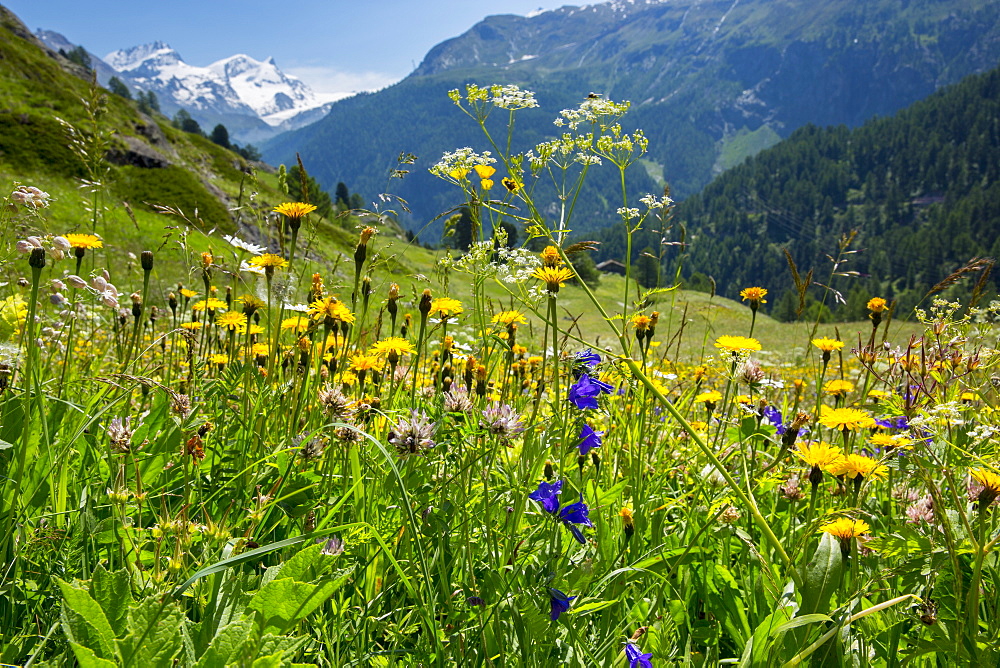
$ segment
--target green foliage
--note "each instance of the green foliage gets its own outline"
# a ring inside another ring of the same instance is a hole
[[[209,137],[212,142],[227,149],[231,148],[228,131],[223,124],[217,124],[213,129]]]
[[[180,109],[175,115],[172,121],[173,126],[182,131],[198,135],[204,135],[199,123],[191,117],[190,113],[184,109]]]
[[[473,82],[483,85],[497,83],[499,63],[505,80],[536,92],[541,109],[519,114],[515,153],[559,135],[552,122],[560,110],[574,107],[590,90],[634,103],[626,130],[641,126],[652,141],[647,161],[664,166],[677,199],[689,197],[707,185],[719,172],[808,123],[858,125],[875,116],[887,116],[966,75],[994,66],[1000,59],[1000,48],[992,33],[1000,15],[996,3],[977,1],[902,2],[893,0],[867,2],[775,3],[768,0],[747,0],[736,5],[653,3],[618,13],[602,6],[583,14],[557,13],[526,19],[492,15],[479,27],[434,48],[414,74],[386,89],[338,101],[322,121],[269,140],[263,149],[270,162],[291,161],[297,151],[327,188],[342,180],[365,194],[385,192],[388,174],[400,149],[421,156],[407,177],[389,189],[410,202],[414,230],[457,204],[441,183],[425,174],[443,153],[465,145],[484,151],[491,147],[462,123],[463,116],[440,93]],[[588,236],[616,220],[610,197],[619,185],[607,170],[594,169],[577,204],[575,233]],[[638,195],[658,190],[659,182],[637,171],[631,183]],[[550,201],[554,193],[542,182],[538,195]],[[495,130],[506,114],[494,114],[489,122]]]
[[[597,268],[590,251],[581,251],[570,255],[570,261],[576,276],[573,280],[581,280],[589,286],[593,288],[599,285],[601,272]]]
[[[782,249],[788,249],[803,274],[811,267],[818,278],[843,294],[839,298],[814,286],[809,294],[840,320],[863,317],[862,301],[876,295],[898,300],[905,311],[917,304],[931,287],[975,256],[995,256],[1000,249],[990,231],[1000,225],[1000,170],[1000,140],[990,128],[999,111],[1000,69],[950,87],[892,117],[874,120],[857,129],[802,127],[788,139],[722,175],[705,190],[676,206],[674,222],[684,225],[690,233],[687,263],[717,280],[719,293],[734,298],[743,287],[762,284],[778,296],[793,287]],[[835,256],[842,238],[853,230],[859,231],[836,272],[857,272],[851,276],[827,276],[833,269],[826,255]],[[610,229],[600,236],[602,259],[622,252],[620,231]],[[969,298],[975,275],[950,292],[955,298]],[[636,237],[640,245],[658,239],[650,230]],[[790,317],[784,305],[780,318]]]
[[[661,278],[660,273],[660,262],[652,247],[647,246],[640,254],[637,262],[634,267],[636,279],[642,287],[651,288],[659,287]]]
[[[121,79],[116,76],[112,76],[109,80],[108,85],[108,90],[113,94],[128,100],[132,100],[132,94],[129,88]]]
[[[113,185],[116,196],[136,207],[141,206],[154,210],[155,204],[173,207],[183,210],[193,220],[195,216],[204,222],[206,229],[216,227],[229,230],[233,229],[232,218],[224,205],[206,189],[204,185],[193,175],[183,168],[172,166],[160,169],[146,169],[130,166],[124,166],[118,169]]]
[[[350,193],[346,185],[342,181],[337,183],[335,194],[335,201],[338,208],[346,209],[350,208]]]
[[[72,62],[88,70],[92,70],[92,64],[91,59],[85,48],[81,46],[76,46],[68,52],[62,49],[59,50],[60,55],[62,55]]]
[[[323,189],[312,175],[301,171],[300,167],[296,164],[287,170],[287,177],[288,195],[291,200],[309,203],[317,206],[317,214],[329,219],[333,214],[334,205],[329,193]]]
[[[138,91],[136,98],[139,111],[148,115],[160,112],[160,105],[157,95],[152,91]]]

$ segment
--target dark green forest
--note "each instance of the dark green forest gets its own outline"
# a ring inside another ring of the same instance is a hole
[[[673,277],[679,265],[689,287],[709,290],[713,280],[718,293],[735,298],[742,287],[757,285],[769,288],[772,316],[791,319],[798,301],[785,250],[793,257],[801,276],[814,269],[814,279],[840,294],[815,286],[809,294],[831,308],[833,317],[852,319],[864,315],[864,302],[873,294],[897,300],[900,310],[914,306],[937,284],[974,257],[996,257],[1000,252],[1000,73],[999,69],[971,76],[890,117],[875,119],[858,128],[804,126],[780,143],[720,176],[702,191],[676,206],[671,224],[660,232],[647,225],[633,245],[634,249],[662,248],[664,276]],[[618,227],[599,232],[600,260],[624,256],[624,232]],[[969,272],[950,291],[956,296],[969,296],[981,272]],[[839,272],[859,272],[859,276],[830,276],[844,238],[857,231],[838,267]]]

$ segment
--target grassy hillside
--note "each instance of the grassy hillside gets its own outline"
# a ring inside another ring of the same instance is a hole
[[[190,264],[191,253],[227,245],[220,240],[221,234],[237,234],[266,246],[278,245],[277,218],[268,212],[285,199],[274,170],[265,165],[253,164],[202,136],[177,130],[164,116],[142,114],[133,103],[94,86],[90,73],[46,48],[7,10],[0,6],[0,183],[12,189],[15,183],[37,187],[51,195],[51,205],[41,216],[17,215],[10,220],[18,234],[35,233],[95,232],[103,237],[109,253],[123,250],[136,253],[146,249],[181,250],[160,255],[171,267]],[[344,216],[335,221],[315,219],[307,233],[313,253],[334,257],[339,250],[351,251],[358,220]],[[391,224],[385,230],[397,233]]]

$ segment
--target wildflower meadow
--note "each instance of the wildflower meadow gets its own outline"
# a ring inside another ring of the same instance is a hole
[[[558,115],[556,138],[515,153],[517,116],[540,111],[532,93],[514,86],[470,87],[448,95],[482,132],[480,148],[455,148],[431,168],[472,216],[469,252],[440,254],[419,276],[394,273],[391,258],[408,246],[386,224],[403,203],[385,195],[372,210],[350,212],[352,247],[334,259],[308,246],[317,207],[307,201],[272,202],[232,235],[181,223],[134,254],[107,242],[98,195],[80,209],[75,229],[51,229],[45,184],[14,185],[1,212],[0,351],[0,663],[22,666],[145,667],[436,666],[995,666],[1000,658],[1000,564],[997,340],[999,303],[977,290],[971,304],[950,301],[948,278],[909,314],[876,295],[862,323],[807,322],[764,328],[768,286],[747,285],[741,294],[739,327],[684,332],[691,318],[678,302],[680,267],[651,289],[634,281],[632,234],[672,225],[669,191],[635,198],[627,185],[650,140],[620,125],[630,105],[594,96]],[[573,230],[575,196],[598,168],[619,175],[618,211],[626,237],[625,274],[614,294],[581,281],[575,260],[590,247]],[[836,264],[824,286],[811,285],[791,263],[797,288],[832,298],[852,277]],[[592,328],[567,317],[563,302],[569,292],[584,300]],[[504,223],[514,224],[522,244],[510,244]],[[536,199],[539,182],[556,198]]]

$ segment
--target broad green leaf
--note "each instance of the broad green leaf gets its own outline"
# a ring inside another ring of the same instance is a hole
[[[308,582],[316,580],[321,576],[323,571],[335,562],[332,558],[320,554],[324,544],[316,544],[298,552],[282,565],[277,576],[282,579],[289,578],[301,582]]]
[[[282,664],[282,653],[278,653],[272,655],[258,658],[252,663],[252,668],[281,668]]]
[[[747,668],[766,665],[768,657],[772,655],[771,646],[774,642],[771,636],[772,630],[781,624],[790,619],[794,611],[794,607],[790,604],[785,604],[766,617],[755,629],[745,648],[738,668]]]
[[[94,651],[97,657],[107,659],[115,657],[114,642],[115,634],[99,604],[94,600],[86,589],[56,578],[63,596],[63,628],[69,640]]]
[[[315,584],[297,582],[289,578],[282,578],[268,583],[257,592],[247,605],[247,609],[258,612],[265,632],[273,631],[283,632],[318,608],[336,591],[347,578],[347,573],[335,579],[331,579]]]
[[[174,657],[180,654],[183,648],[182,635],[179,630],[186,620],[178,604],[169,598],[151,596],[130,607],[127,620],[128,634],[125,638],[117,641],[124,666],[138,668],[170,666]]]
[[[236,657],[253,632],[254,626],[253,620],[245,618],[226,625],[219,632],[211,642],[208,648],[197,661],[196,668],[223,668]]]
[[[843,568],[843,561],[840,544],[831,534],[823,533],[817,550],[805,569],[802,596],[802,604],[799,611],[799,615],[808,615],[814,613],[826,613],[831,611],[830,602],[835,591],[840,588]]]
[[[116,668],[116,662],[98,657],[91,649],[71,641],[70,644],[80,668]]]
[[[303,636],[292,637],[286,636],[281,636],[270,634],[265,634],[261,639],[258,652],[258,656],[282,655],[285,661],[290,661],[297,651],[309,641],[309,637]]]
[[[91,593],[104,612],[115,636],[119,638],[125,635],[127,627],[126,623],[129,604],[132,602],[131,586],[127,571],[123,569],[113,572],[108,571],[99,563],[93,574],[91,586]]]

